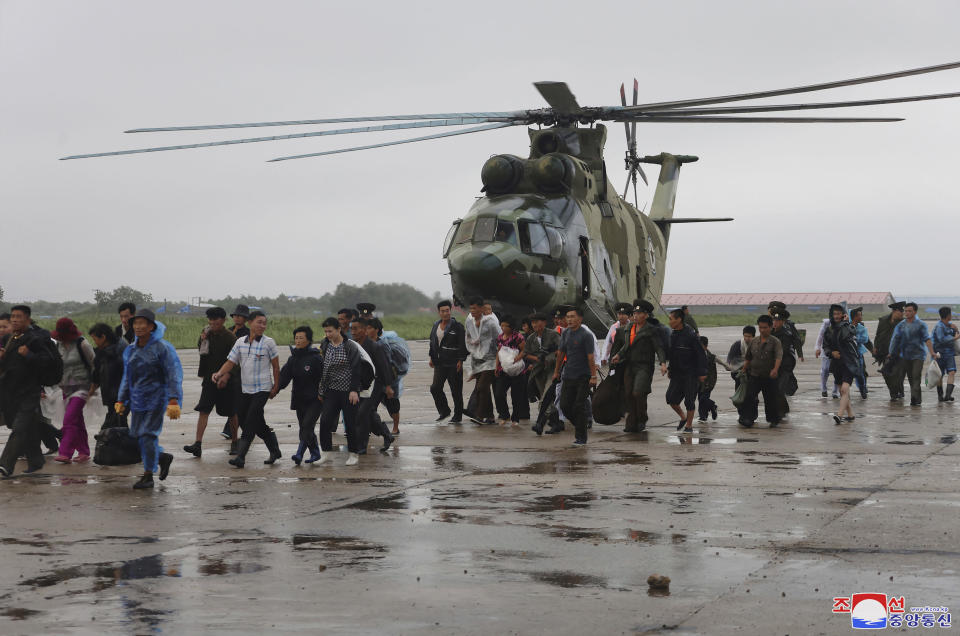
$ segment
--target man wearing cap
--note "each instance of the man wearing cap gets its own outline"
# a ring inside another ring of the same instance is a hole
[[[247,325],[250,313],[249,307],[244,304],[238,304],[235,309],[230,315],[233,325],[228,331],[238,340],[249,335],[251,331]],[[220,435],[225,439],[231,440],[231,445],[230,454],[236,454],[237,429],[231,429],[231,420],[229,419],[225,423]],[[239,382],[231,382],[229,385],[233,387],[234,395],[234,405],[239,404],[241,393]]]
[[[895,327],[902,321],[905,305],[904,300],[887,305],[892,311],[879,319],[876,334],[874,340],[874,356],[878,365],[883,365],[891,355],[890,344]],[[888,389],[891,401],[904,398],[904,376],[903,369],[899,364],[891,365],[892,369],[888,370],[888,366],[882,367],[881,371]]]
[[[165,480],[174,456],[164,452],[158,441],[162,429],[164,414],[171,419],[179,419],[182,399],[182,369],[180,361],[173,346],[163,338],[166,329],[163,323],[157,321],[152,310],[143,308],[137,311],[131,322],[136,336],[135,342],[124,350],[124,372],[115,409],[120,414],[130,412],[130,435],[138,440],[144,469],[143,476],[133,485],[135,489],[154,488],[153,475],[159,469],[159,480]]]
[[[648,420],[647,397],[651,391],[655,360],[660,362],[662,375],[666,373],[666,355],[657,328],[647,322],[654,308],[650,302],[638,298],[632,307],[631,322],[619,331],[618,340],[624,342],[610,361],[615,365],[623,363],[625,401],[627,406],[627,413],[624,432],[635,433],[644,430]]]
[[[236,341],[235,336],[225,328],[226,312],[222,307],[213,307],[206,310],[208,325],[201,333],[198,341],[199,355],[198,375],[201,379],[201,395],[195,409],[199,414],[197,424],[195,441],[192,445],[184,446],[184,451],[200,458],[202,454],[202,440],[211,411],[216,408],[217,414],[226,418],[231,435],[231,453],[235,454],[237,450],[237,435],[236,398],[239,369],[234,369],[231,373],[230,378],[224,388],[219,388],[212,378],[213,373],[220,369],[226,360]]]
[[[621,347],[614,348],[614,341],[619,330],[627,326],[630,320],[630,315],[632,312],[632,305],[628,303],[618,303],[615,307],[617,317],[617,321],[612,324],[608,331],[604,344],[603,354],[601,358],[601,365],[607,365],[612,355]]]
[[[913,302],[907,302],[904,308],[904,320],[897,324],[893,331],[889,346],[890,356],[898,356],[900,360],[899,364],[910,385],[911,391],[911,406],[917,406],[921,405],[922,373],[927,350],[933,359],[939,358],[938,354],[934,351],[929,331],[925,323],[917,317],[918,305]]]
[[[546,328],[549,318],[546,314],[538,312],[531,317],[533,332],[527,337],[523,353],[528,366],[528,395],[535,396],[540,402],[538,416],[532,430],[541,436],[548,419],[551,419],[551,430],[558,429],[559,422],[554,405],[556,397],[556,386],[551,380],[555,365],[560,336],[552,329]]]
[[[873,345],[870,341],[868,331],[866,327],[863,323],[863,307],[858,307],[850,310],[850,322],[855,330],[855,336],[858,352],[858,360],[859,372],[854,378],[859,389],[862,399],[866,399],[868,395],[867,383],[866,380],[867,376],[864,355],[873,350]]]

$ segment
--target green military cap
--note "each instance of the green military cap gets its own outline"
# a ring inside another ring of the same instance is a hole
[[[566,314],[570,311],[570,307],[567,305],[560,305],[555,308],[554,315],[557,318],[566,316]]]
[[[619,303],[615,305],[615,309],[617,314],[630,314],[632,310],[632,305],[629,303]]]
[[[648,314],[652,314],[654,310],[653,304],[644,299],[635,299],[632,309],[634,313],[639,312],[643,312]]]
[[[897,301],[887,306],[891,309],[903,311],[905,307],[906,303],[905,301]]]
[[[788,310],[784,309],[773,314],[773,319],[778,320],[784,321],[790,318],[790,314]]]
[[[773,300],[768,304],[767,309],[774,311],[781,312],[786,309],[786,304],[781,301]]]
[[[360,315],[365,318],[372,317],[376,307],[373,303],[357,303],[356,307],[359,311]]]

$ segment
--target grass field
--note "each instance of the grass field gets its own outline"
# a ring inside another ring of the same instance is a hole
[[[167,327],[165,338],[178,349],[186,349],[196,347],[199,334],[207,324],[207,318],[200,316],[160,315],[157,319]],[[321,316],[298,317],[294,316],[277,316],[268,318],[267,335],[275,339],[279,346],[292,344],[293,338],[292,331],[296,326],[307,325],[313,329],[316,342],[322,339],[323,333],[321,325],[325,317]],[[409,340],[427,339],[435,318],[428,314],[392,316],[383,318],[385,329],[397,331],[400,336]],[[86,333],[90,327],[100,321],[113,326],[120,323],[116,314],[78,313],[71,316],[82,332]],[[50,330],[54,328],[56,319],[38,319],[37,323],[44,328]],[[228,326],[232,324],[228,317]]]

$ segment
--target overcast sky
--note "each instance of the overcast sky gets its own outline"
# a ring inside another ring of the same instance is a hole
[[[133,127],[345,116],[539,108],[545,105],[530,83],[539,80],[566,80],[582,105],[618,105],[620,82],[640,79],[640,102],[728,94],[854,77],[960,60],[960,2],[599,2],[365,3],[204,1],[156,3],[0,0],[0,204],[4,263],[0,282],[8,299],[92,299],[92,289],[128,285],[170,298],[289,294],[320,295],[342,282],[407,282],[427,292],[450,290],[440,246],[447,230],[480,193],[480,169],[487,156],[504,152],[526,155],[529,143],[522,127],[370,151],[270,164],[268,158],[402,138],[404,131],[65,162],[56,159],[71,154],[311,130],[280,129],[125,135]],[[960,99],[833,111],[834,115],[906,116],[905,123],[791,125],[640,124],[639,151],[696,154],[701,160],[682,169],[676,216],[734,216],[734,223],[676,227],[672,233],[664,292],[859,291],[956,295],[954,257],[958,240]],[[788,103],[959,91],[960,69],[930,75],[766,101]],[[610,127],[606,161],[618,191],[625,177],[618,172],[625,145],[622,128]]]

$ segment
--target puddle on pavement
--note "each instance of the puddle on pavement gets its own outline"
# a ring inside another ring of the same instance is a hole
[[[4,616],[16,621],[17,620],[24,620],[40,613],[40,611],[23,608],[6,608],[0,611],[0,616]]]
[[[594,493],[584,493],[571,495],[564,494],[548,496],[537,497],[522,507],[516,510],[517,512],[540,513],[577,509],[589,507],[590,503],[598,498]]]
[[[666,439],[667,443],[679,445],[714,444],[728,445],[732,444],[751,443],[758,443],[760,438],[716,438],[693,436],[676,435],[670,436]]]
[[[353,503],[344,507],[347,509],[355,509],[373,512],[387,510],[407,509],[409,505],[408,499],[406,493],[401,492],[380,497],[376,497]]]
[[[536,581],[565,588],[594,587],[607,588],[607,580],[603,577],[589,575],[566,571],[551,571],[549,572],[534,572],[526,574]]]

